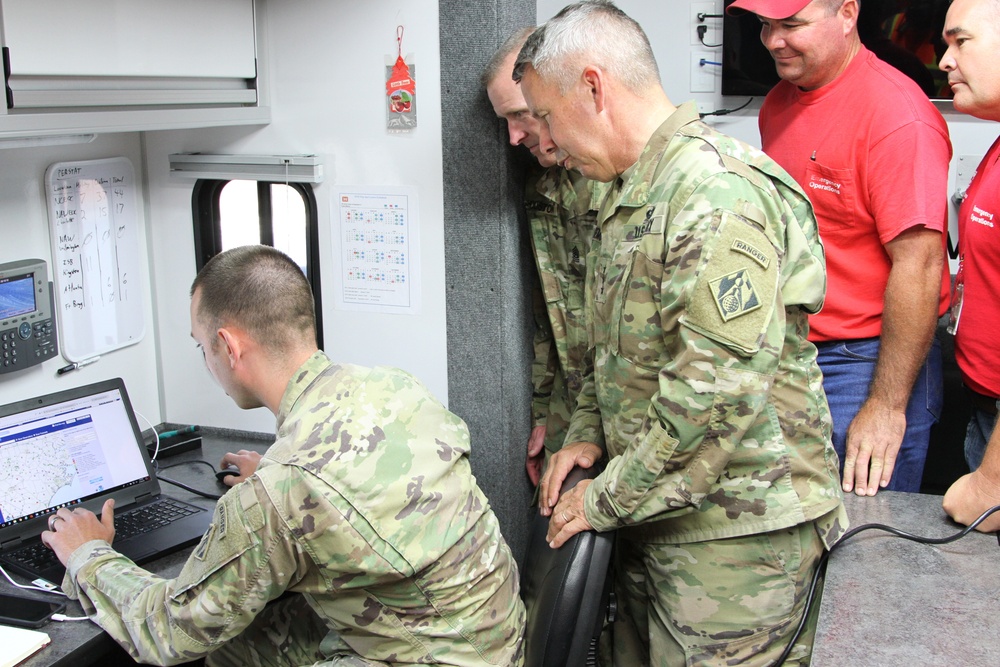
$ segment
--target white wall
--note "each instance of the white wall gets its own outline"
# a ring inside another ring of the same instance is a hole
[[[44,191],[44,174],[47,167],[55,162],[124,156],[132,161],[138,181],[143,167],[138,135],[113,134],[99,137],[89,144],[39,148],[16,148],[0,149],[0,263],[29,258],[42,258],[48,263],[50,281],[54,271],[49,231],[47,202]],[[68,362],[60,356],[23,370],[0,375],[0,405],[117,376],[123,377],[136,411],[155,424],[162,421],[159,404],[156,359],[156,332],[153,322],[150,283],[147,279],[142,281],[147,334],[139,343],[103,355],[99,361],[77,371],[58,377],[56,371]],[[141,274],[148,278],[150,270],[145,251],[148,229],[141,206],[138,212]]]
[[[191,184],[168,180],[168,154],[187,151],[247,153],[316,153],[324,158],[327,179],[316,190],[319,212],[326,348],[335,359],[369,365],[397,365],[415,374],[444,402],[447,398],[438,8],[436,0],[378,0],[361,4],[343,0],[301,0],[297,2],[266,2],[262,22],[270,46],[260,65],[270,70],[272,123],[266,126],[101,135],[90,145],[0,150],[0,262],[36,256],[51,259],[43,181],[44,169],[53,162],[124,155],[133,161],[138,176],[148,171],[139,234],[146,291],[147,334],[141,343],[104,355],[98,363],[57,378],[56,370],[67,362],[61,357],[17,373],[0,375],[0,404],[114,376],[124,377],[137,410],[154,423],[167,420],[258,431],[273,431],[273,416],[263,410],[240,412],[212,381],[189,336],[188,289],[195,272],[191,210]],[[339,185],[409,185],[418,188],[422,276],[421,311],[415,315],[391,315],[335,311],[334,306],[330,197],[332,186]],[[416,57],[419,128],[411,135],[387,135],[383,107],[385,57],[396,55],[396,25],[405,25],[403,51]]]
[[[326,181],[315,189],[319,209],[324,321],[326,350],[335,360],[402,367],[420,378],[440,400],[447,401],[447,388],[438,8],[435,0],[378,0],[362,3],[340,0],[303,0],[265,3],[268,52],[265,57],[271,83],[272,124],[258,128],[220,128],[150,133],[146,138],[149,174],[150,233],[161,343],[161,374],[166,415],[173,421],[259,431],[273,431],[273,415],[262,409],[246,412],[237,409],[211,379],[189,335],[188,290],[195,271],[191,215],[191,183],[168,180],[168,154],[189,151],[228,153],[313,153],[323,157]],[[418,188],[422,277],[421,312],[414,316],[337,311],[334,307],[331,201],[332,187],[340,185],[412,185]],[[396,25],[404,25],[403,53],[415,55],[419,127],[412,135],[387,135],[383,108],[385,56],[396,56]]]

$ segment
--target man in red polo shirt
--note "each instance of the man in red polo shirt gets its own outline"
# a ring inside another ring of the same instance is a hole
[[[937,319],[947,308],[949,287],[944,240],[947,224],[947,180],[951,149],[946,122],[914,81],[879,59],[861,44],[857,31],[859,0],[736,0],[728,10],[755,12],[762,25],[761,39],[775,61],[781,80],[766,97],[759,118],[763,149],[805,188],[812,202],[827,255],[828,287],[824,310],[810,317],[810,340],[816,343],[833,421],[833,441],[843,467],[843,490],[873,496],[880,488],[919,492],[931,427],[939,415],[942,400],[940,348],[934,338]]]
[[[1000,503],[1000,429],[996,429],[997,399],[1000,394],[1000,360],[997,343],[997,332],[1000,328],[1000,307],[994,290],[1000,281],[1000,145],[998,138],[980,164],[967,192],[959,214],[960,265],[954,292],[951,326],[955,334],[956,358],[966,385],[974,394],[974,410],[967,432],[965,447],[966,458],[972,472],[956,481],[944,496],[944,508],[955,520],[968,525],[987,509]],[[944,39],[949,47],[940,62],[940,68],[947,72],[956,110],[984,120],[1000,121],[1000,73],[995,64],[1000,49],[1000,0],[955,0],[949,9],[944,28]],[[989,532],[1000,530],[1000,512],[978,525],[978,530]]]

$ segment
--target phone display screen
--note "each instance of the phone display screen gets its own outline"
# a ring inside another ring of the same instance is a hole
[[[0,321],[36,310],[34,278],[34,273],[29,274],[0,278]]]

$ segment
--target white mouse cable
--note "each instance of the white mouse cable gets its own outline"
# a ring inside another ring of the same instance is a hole
[[[32,590],[64,596],[67,596],[60,590],[47,588],[36,585],[28,585],[20,584],[14,581],[2,566],[0,566],[0,571],[10,584],[20,589],[27,590]]]
[[[140,413],[138,411],[134,411],[136,415],[148,424],[154,435],[155,441],[155,447],[153,453],[151,457],[151,461],[155,462],[158,455],[160,444],[160,439],[159,434],[154,427],[151,422]]]

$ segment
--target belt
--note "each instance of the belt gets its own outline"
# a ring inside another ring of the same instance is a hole
[[[998,412],[998,406],[997,408],[998,399],[996,398],[984,395],[967,388],[972,401],[973,408],[993,416],[997,416]]]

